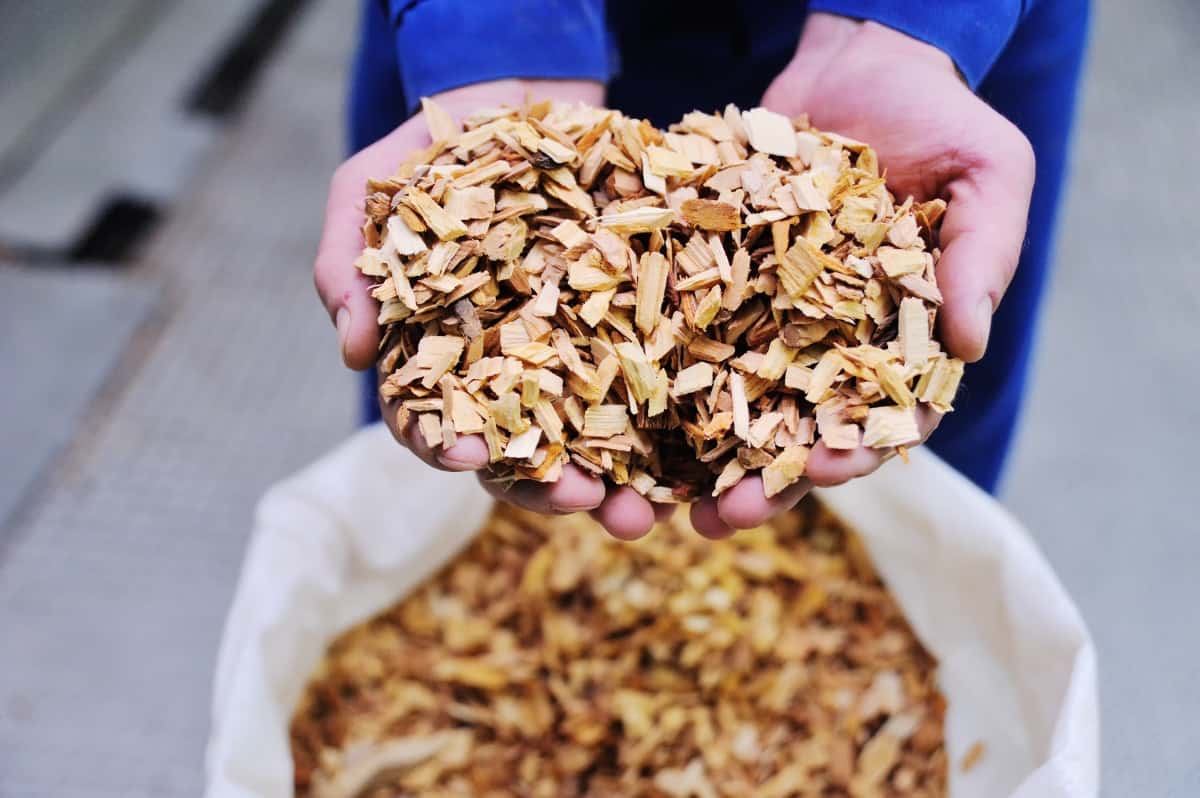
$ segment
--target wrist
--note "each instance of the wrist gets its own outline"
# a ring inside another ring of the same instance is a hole
[[[602,82],[590,80],[518,78],[507,78],[498,80],[481,82],[458,87],[434,94],[433,99],[452,114],[461,117],[480,107],[500,104],[518,106],[529,100],[535,101],[553,99],[568,102],[582,102],[595,106],[603,106],[605,97],[605,87]]]
[[[851,47],[857,52],[889,64],[899,61],[919,61],[957,75],[957,70],[951,57],[941,49],[885,25],[868,20],[861,20],[825,12],[813,12],[808,17],[794,57],[789,67],[813,72],[815,67],[824,67]]]

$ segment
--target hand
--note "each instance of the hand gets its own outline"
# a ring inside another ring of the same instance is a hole
[[[936,273],[945,301],[939,313],[940,336],[949,354],[974,363],[985,352],[992,316],[1016,268],[1022,246],[1034,177],[1033,150],[1021,131],[969,91],[946,53],[884,26],[816,12],[810,16],[793,60],[767,89],[762,105],[793,117],[807,112],[814,126],[867,142],[876,150],[892,191],[900,197],[912,195],[919,201],[943,196],[950,203],[939,234],[943,252]],[[706,534],[715,536],[760,523],[797,502],[811,485],[835,485],[876,470],[888,453],[865,448],[840,453],[817,443],[808,459],[806,480],[770,500],[764,498],[759,477],[748,477],[720,497],[693,506],[693,523]],[[932,408],[920,407],[918,417],[924,441],[941,418]]]
[[[367,178],[390,175],[409,153],[430,145],[425,119],[419,114],[382,139],[353,156],[335,171],[329,191],[323,232],[314,267],[316,288],[336,328],[343,359],[348,367],[363,370],[374,366],[379,339],[377,303],[369,296],[369,283],[352,265],[365,244],[360,233],[364,217],[364,197]],[[672,507],[652,505],[629,487],[613,488],[571,464],[565,467],[561,478],[554,484],[519,482],[506,490],[487,479],[488,450],[481,436],[460,437],[455,446],[445,450],[431,450],[411,423],[399,429],[395,402],[381,405],[382,415],[395,437],[429,465],[446,471],[477,471],[485,488],[498,498],[541,513],[566,513],[588,510],[616,537],[633,538],[646,533],[657,518],[666,518]],[[529,81],[511,79],[478,84],[446,92],[433,99],[450,114],[460,117],[482,106],[521,105],[528,95],[603,105],[603,85],[589,81]]]

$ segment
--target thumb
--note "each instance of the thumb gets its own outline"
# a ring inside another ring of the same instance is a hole
[[[968,362],[979,361],[986,349],[993,315],[1017,268],[1024,239],[1034,177],[1034,155],[1026,139],[1013,129],[1017,138],[997,150],[999,154],[967,169],[963,176],[949,185],[950,200],[940,235],[943,252],[937,267],[938,282],[944,297],[944,305],[939,315],[940,333],[949,353]]]
[[[336,172],[331,184],[325,215],[324,226],[314,265],[314,280],[318,294],[336,328],[343,360],[348,367],[360,370],[371,367],[375,359],[379,333],[377,323],[378,305],[369,293],[370,282],[352,265],[365,246],[361,230],[364,219],[363,201],[364,181],[352,180],[343,170],[345,165]]]
[[[387,136],[353,156],[336,170],[330,184],[322,234],[314,265],[314,280],[317,292],[337,330],[343,359],[348,367],[360,370],[369,368],[375,361],[379,341],[378,304],[369,294],[370,283],[353,265],[365,245],[361,228],[366,218],[364,208],[367,180],[372,177],[381,178],[391,174],[411,151],[429,143],[427,137],[423,139],[424,125],[416,118],[405,123]]]

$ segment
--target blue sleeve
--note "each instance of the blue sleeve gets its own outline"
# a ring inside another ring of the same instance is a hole
[[[951,57],[972,88],[976,89],[990,70],[1014,33],[1032,0],[939,0],[935,2],[920,0],[810,0],[809,11],[821,11],[844,16],[875,21],[939,48]]]
[[[411,111],[419,104],[420,97],[476,82],[517,77],[608,80],[615,70],[605,20],[604,0],[388,0],[402,82]]]

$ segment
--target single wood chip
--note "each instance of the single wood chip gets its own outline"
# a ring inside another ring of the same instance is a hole
[[[978,740],[971,745],[963,756],[960,768],[964,774],[970,771],[981,761],[986,751],[984,741]]]
[[[797,156],[797,144],[796,133],[791,122],[787,117],[760,107],[743,112],[742,117],[751,147],[765,153],[789,158]]]
[[[683,202],[681,210],[683,218],[686,222],[704,230],[725,231],[737,230],[741,225],[741,215],[736,207],[722,201],[699,199],[688,199]]]

